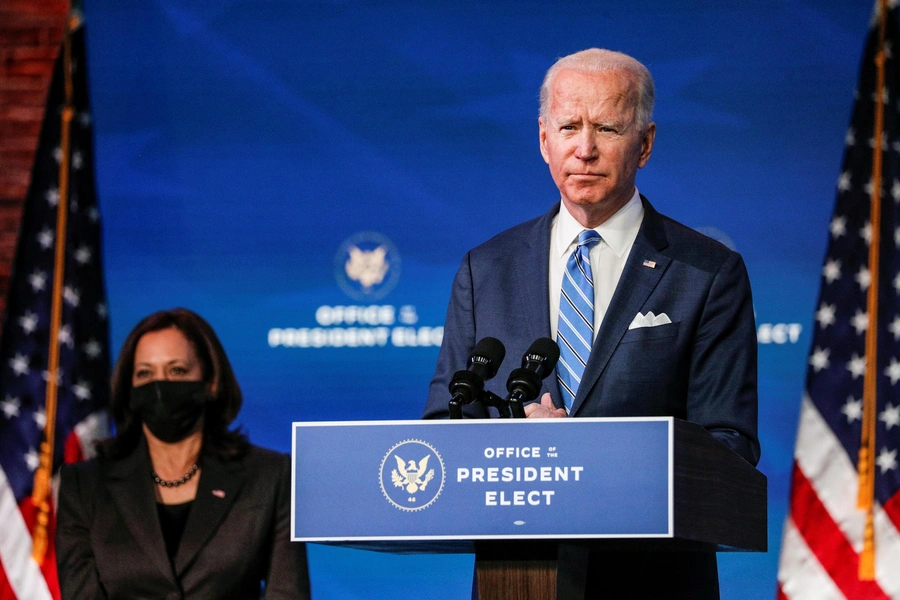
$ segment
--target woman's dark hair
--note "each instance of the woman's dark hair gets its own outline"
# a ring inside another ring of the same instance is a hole
[[[144,334],[174,327],[182,332],[194,348],[202,368],[202,375],[210,398],[206,408],[203,430],[203,452],[227,460],[241,457],[249,448],[247,437],[239,428],[229,431],[228,427],[236,417],[242,404],[242,394],[223,347],[211,326],[197,314],[183,307],[151,314],[138,323],[125,340],[112,374],[110,407],[116,427],[116,436],[101,443],[98,449],[101,455],[112,458],[119,458],[133,451],[142,438],[142,424],[138,416],[133,413],[130,404],[136,347]]]

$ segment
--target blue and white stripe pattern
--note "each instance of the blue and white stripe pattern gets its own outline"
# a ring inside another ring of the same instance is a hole
[[[584,230],[579,234],[577,246],[568,259],[562,281],[557,331],[557,342],[560,347],[560,357],[557,369],[557,375],[567,413],[571,410],[591,349],[593,338],[594,306],[594,295],[593,278],[589,256],[590,248],[602,239],[595,230]]]

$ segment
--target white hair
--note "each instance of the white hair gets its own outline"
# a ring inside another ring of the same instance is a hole
[[[648,69],[640,62],[624,53],[603,49],[591,48],[561,58],[547,71],[540,89],[540,116],[546,120],[549,110],[549,98],[554,78],[559,71],[567,69],[587,73],[606,73],[611,72],[622,73],[630,80],[631,88],[636,94],[635,105],[637,123],[642,130],[651,122],[655,98],[655,93],[653,79]]]

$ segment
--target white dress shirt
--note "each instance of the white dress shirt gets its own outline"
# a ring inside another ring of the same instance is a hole
[[[601,237],[601,241],[590,249],[590,260],[594,283],[594,337],[596,337],[608,308],[643,220],[644,212],[639,193],[636,188],[634,194],[624,206],[605,222],[594,229]],[[579,234],[585,229],[567,210],[565,203],[561,201],[559,213],[555,217],[551,228],[549,262],[549,289],[551,337],[556,340],[562,278],[564,274],[569,257],[576,247]]]

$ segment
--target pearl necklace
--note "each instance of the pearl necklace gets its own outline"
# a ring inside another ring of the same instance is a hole
[[[176,487],[185,483],[191,479],[198,470],[199,468],[198,464],[194,463],[188,472],[177,480],[169,481],[161,478],[153,471],[151,471],[151,476],[157,485],[165,487]]]

